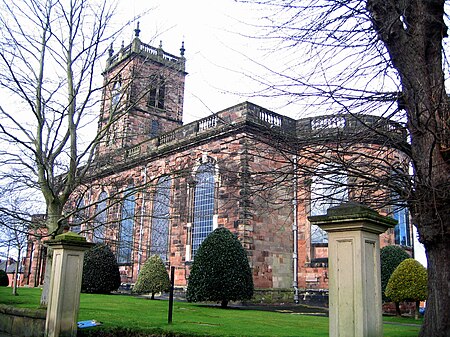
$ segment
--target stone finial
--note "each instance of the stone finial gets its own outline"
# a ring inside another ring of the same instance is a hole
[[[135,34],[135,38],[139,38],[140,31],[141,31],[139,27],[139,23],[140,24],[138,20],[137,25],[137,26],[135,30],[134,29]]]
[[[112,42],[108,51],[109,58],[111,58],[113,55],[114,53],[113,44]]]
[[[185,53],[184,41],[182,41],[182,45],[180,49],[180,54],[183,58]]]
[[[157,47],[157,53],[158,57],[162,58],[163,56],[162,41],[161,39],[160,42],[158,49]]]
[[[140,51],[141,40],[139,38],[140,31],[141,31],[139,27],[140,27],[140,24],[138,20],[136,28],[134,31],[135,32],[135,36],[132,42],[131,51],[137,53],[141,52]]]

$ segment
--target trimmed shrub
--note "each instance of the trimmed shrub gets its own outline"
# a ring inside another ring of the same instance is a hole
[[[114,255],[110,248],[103,244],[97,244],[86,252],[84,257],[83,266],[82,291],[89,293],[106,294],[118,289],[121,283],[119,268]]]
[[[394,271],[401,262],[406,259],[410,258],[410,255],[402,248],[398,246],[391,245],[383,247],[380,251],[381,269],[381,285],[382,295],[383,301],[387,301],[391,300],[385,295],[385,290],[391,276]]]
[[[248,300],[252,298],[254,289],[252,275],[246,252],[235,235],[225,228],[217,228],[204,240],[197,251],[188,280],[188,284],[186,297],[189,302],[208,301],[221,302],[221,307],[226,307],[229,301],[244,300]]]
[[[8,286],[9,284],[9,279],[5,271],[4,270],[0,270],[0,286]]]
[[[398,267],[393,272],[386,288],[386,295],[394,301],[397,302],[405,301],[412,302],[416,302],[416,318],[417,316],[419,301],[426,300],[428,295],[427,288],[427,269],[419,263],[416,259],[408,258],[400,263]]]
[[[166,291],[169,291],[171,284],[169,276],[165,266],[161,258],[157,255],[153,255],[146,261],[141,270],[138,276],[138,278],[132,292],[139,293],[152,293],[151,299],[155,299],[154,298],[155,293]]]

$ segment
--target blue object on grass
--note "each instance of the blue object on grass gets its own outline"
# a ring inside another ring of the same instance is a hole
[[[95,320],[85,320],[87,321],[83,321],[77,322],[77,327],[80,329],[92,327],[102,325],[102,323]]]

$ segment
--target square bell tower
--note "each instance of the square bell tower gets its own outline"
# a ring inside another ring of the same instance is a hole
[[[127,46],[122,45],[119,51],[115,53],[111,46],[106,68],[103,74],[104,80],[101,109],[98,125],[98,132],[101,137],[97,155],[103,157],[121,150],[127,150],[139,144],[182,125],[184,93],[185,78],[187,74],[185,70],[184,42],[180,49],[180,57],[163,51],[162,42],[157,48],[141,42],[139,35],[140,31],[138,23],[133,41]]]

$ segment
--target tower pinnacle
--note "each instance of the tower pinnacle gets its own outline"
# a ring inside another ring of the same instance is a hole
[[[138,38],[141,30],[140,31],[139,24],[139,20],[137,23],[137,26],[135,30],[134,29],[135,35],[135,37]]]

